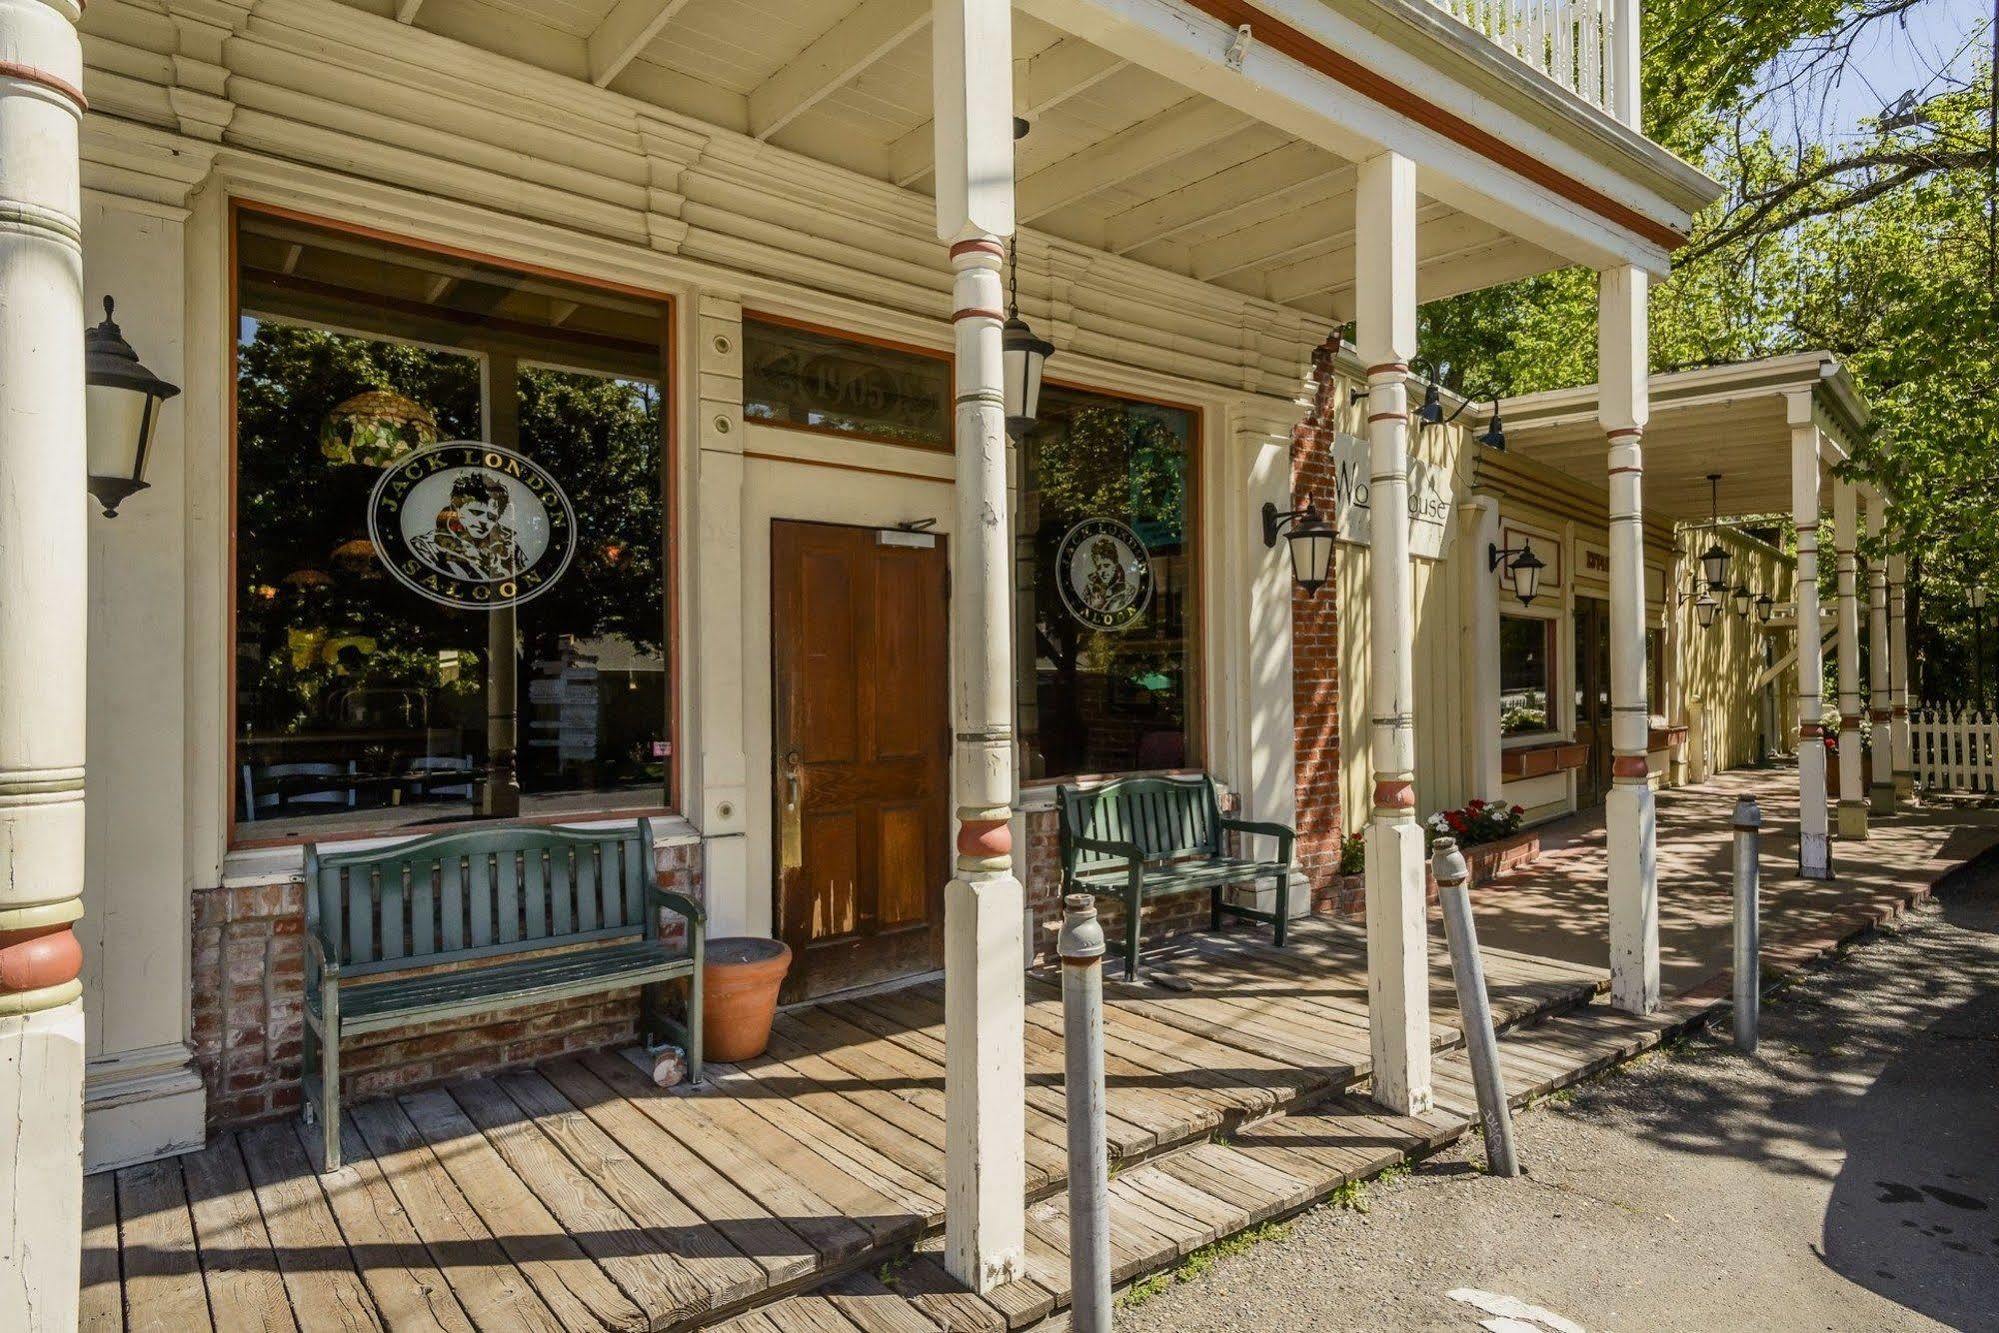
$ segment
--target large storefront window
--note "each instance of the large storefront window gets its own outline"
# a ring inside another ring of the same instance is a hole
[[[1539,734],[1554,730],[1550,709],[1553,695],[1554,620],[1501,614],[1500,621],[1500,729],[1503,737]]]
[[[1122,400],[1050,385],[1042,395],[1038,424],[1021,446],[1018,518],[1018,711],[1026,780],[1174,768],[1198,763],[1193,713],[1196,694],[1194,510],[1196,415],[1188,410]]]
[[[662,352],[669,322],[663,304],[244,211],[238,219],[234,803],[239,842],[320,837],[488,817],[581,815],[670,804],[673,761],[666,648],[669,598]]]

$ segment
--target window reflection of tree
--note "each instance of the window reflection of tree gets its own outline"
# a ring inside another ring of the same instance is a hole
[[[1035,735],[1041,776],[1129,769],[1151,760],[1183,761],[1187,651],[1184,602],[1187,440],[1169,424],[1165,410],[1051,391],[1043,402],[1041,424],[1029,438],[1025,475],[1039,509],[1032,539],[1037,670]],[[1118,631],[1097,630],[1068,614],[1058,582],[1067,575],[1056,559],[1062,539],[1075,524],[1089,518],[1111,518],[1132,527],[1146,547],[1154,581],[1150,603],[1134,623]]]
[[[486,616],[439,606],[413,594],[356,551],[365,541],[368,499],[379,469],[325,458],[319,447],[319,429],[334,406],[366,388],[394,390],[431,410],[442,439],[482,438],[480,361],[466,355],[266,320],[246,322],[238,356],[238,660],[240,728],[248,737],[273,739],[346,732],[427,750],[432,728],[452,734],[448,746],[476,757],[483,754]],[[520,371],[518,385],[520,451],[545,466],[569,494],[577,515],[578,549],[560,588],[520,609],[518,630],[526,663],[553,658],[567,640],[620,636],[642,655],[660,651],[664,626],[658,391],[651,384],[537,367]],[[606,757],[597,784],[663,777],[649,744]],[[373,769],[412,757],[377,739],[379,753],[343,754]],[[554,782],[551,757],[539,777]]]

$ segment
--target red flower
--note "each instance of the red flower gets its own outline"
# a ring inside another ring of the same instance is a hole
[[[1518,804],[1514,804],[1511,808],[1510,812],[1513,816],[1518,817],[1524,816],[1525,812],[1524,807]]]

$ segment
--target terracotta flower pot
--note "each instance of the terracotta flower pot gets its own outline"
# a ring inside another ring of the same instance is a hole
[[[742,937],[707,941],[703,972],[704,994],[704,1059],[726,1063],[743,1061],[760,1055],[768,1044],[778,993],[791,961],[791,950],[782,940]]]

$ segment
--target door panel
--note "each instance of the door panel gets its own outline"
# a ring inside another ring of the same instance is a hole
[[[932,969],[941,963],[943,886],[949,870],[948,652],[944,547],[883,546],[877,530],[780,521],[773,526],[773,637],[778,855],[776,921],[795,958],[783,997],[786,1002]]]
[[[1589,747],[1586,761],[1577,774],[1578,808],[1589,808],[1601,803],[1608,789],[1612,764],[1610,688],[1610,635],[1608,603],[1596,598],[1578,597],[1575,611],[1576,739]]]

